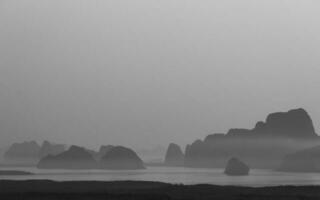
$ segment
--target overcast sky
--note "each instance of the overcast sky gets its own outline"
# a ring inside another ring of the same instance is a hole
[[[257,120],[264,120],[268,113],[302,107],[308,111],[313,119],[317,131],[320,132],[320,1],[316,0],[200,0],[97,0],[0,0],[0,147],[15,142],[35,139],[40,142],[45,139],[60,143],[77,144],[92,147],[97,147],[102,144],[118,144],[138,148],[144,147],[149,148],[158,144],[166,146],[170,141],[183,145],[214,132],[225,132],[231,127],[252,128]]]

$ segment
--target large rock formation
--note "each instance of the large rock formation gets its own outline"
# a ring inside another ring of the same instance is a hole
[[[165,165],[172,166],[180,166],[184,165],[184,155],[181,149],[177,144],[171,143],[168,147],[165,157]]]
[[[44,141],[39,151],[39,157],[41,158],[45,157],[49,155],[56,155],[61,153],[65,151],[65,146],[60,144],[51,144],[50,142],[46,141]]]
[[[257,122],[253,129],[230,129],[227,134],[227,136],[232,137],[273,137],[271,138],[278,137],[294,139],[312,139],[317,137],[317,134],[315,132],[312,120],[307,112],[303,108],[296,109],[285,112],[281,112],[273,113],[268,115],[265,122],[261,121]],[[206,138],[210,139],[211,135]]]
[[[236,158],[231,158],[228,162],[225,169],[224,173],[227,175],[234,176],[239,176],[248,175],[250,170],[249,166],[244,163]]]
[[[265,122],[261,121],[257,122],[253,129],[230,129],[227,134],[227,136],[232,137],[274,137],[278,137],[294,139],[312,139],[318,136],[315,132],[312,120],[307,112],[303,108],[296,109],[285,112],[281,112],[273,113],[268,115]]]
[[[106,169],[119,170],[130,170],[143,169],[145,168],[143,162],[134,151],[128,148],[120,146],[116,146],[111,149],[104,155],[100,161],[100,168]]]
[[[31,142],[16,143],[12,144],[9,149],[5,152],[4,157],[6,161],[15,162],[34,162],[38,160],[38,156],[40,148],[40,146],[34,141],[29,141]]]
[[[260,134],[284,137],[303,139],[307,139],[314,138],[317,136],[314,129],[313,123],[309,115],[305,110],[300,108],[300,109],[291,110],[287,112],[281,112],[270,114],[267,118],[265,123],[261,122],[258,122],[253,130],[255,133]]]
[[[49,155],[45,157],[40,160],[37,167],[39,168],[50,169],[88,169],[97,168],[97,164],[95,160],[91,154],[84,148],[76,146],[71,146],[68,150],[60,154],[56,155]]]
[[[282,112],[269,114],[265,122],[259,121],[253,129],[230,129],[227,134],[215,134],[209,135],[203,140],[198,140],[187,147],[185,154],[185,165],[191,167],[223,167],[227,159],[233,156],[244,158],[250,166],[257,168],[274,168],[278,166],[281,161],[283,156],[303,148],[309,147],[316,144],[320,144],[319,138],[315,132],[311,118],[305,110],[301,109],[297,109],[286,112]]]
[[[278,169],[279,171],[296,172],[320,172],[320,146],[304,149],[288,155],[284,157],[283,161]]]

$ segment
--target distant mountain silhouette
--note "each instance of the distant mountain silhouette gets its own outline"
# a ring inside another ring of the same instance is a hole
[[[272,137],[278,137],[296,139],[312,139],[318,136],[315,132],[312,120],[307,112],[303,108],[296,109],[285,112],[280,112],[269,114],[267,117],[266,122],[261,121],[257,122],[253,129],[230,129],[226,135],[230,137]],[[217,134],[207,136],[206,140],[214,139],[218,137],[224,137],[224,134]]]
[[[6,152],[5,151],[4,157],[6,161],[10,161],[27,162],[32,162],[37,160],[38,158],[40,147],[35,141],[29,141],[31,142],[16,143],[12,144]]]
[[[248,175],[250,169],[248,165],[236,158],[231,158],[228,162],[225,168],[225,169],[224,173],[231,176],[239,176]]]
[[[49,155],[56,155],[61,153],[65,151],[65,145],[57,144],[52,144],[48,141],[44,141],[39,151],[39,157],[41,158],[45,157]]]
[[[294,138],[305,139],[313,138],[317,137],[313,124],[312,120],[309,115],[304,109],[300,108],[300,109],[291,110],[287,112],[280,112],[271,114],[267,117],[266,122],[258,122],[253,130],[254,133],[259,134],[263,134],[268,135]]]
[[[274,168],[278,166],[283,156],[303,148],[309,147],[318,143],[319,145],[319,138],[315,132],[312,121],[309,115],[305,110],[300,108],[284,112],[273,113],[267,116],[266,122],[258,121],[253,129],[230,129],[227,134],[215,134],[209,135],[203,140],[197,140],[190,145],[187,145],[185,156],[185,165],[191,167],[223,167],[228,158],[235,156],[240,157],[251,166],[257,168]]]
[[[100,163],[100,168],[106,169],[119,170],[124,170],[128,169],[132,170],[139,169],[143,169],[145,168],[143,162],[136,153],[132,150],[128,148],[120,146],[117,146],[112,148],[101,158]]]
[[[45,157],[40,160],[37,166],[38,168],[53,169],[88,169],[97,168],[97,164],[95,160],[91,154],[89,153],[87,149],[81,147],[75,146],[71,146],[68,150],[60,154],[56,155],[49,155]]]
[[[317,146],[313,147],[301,150],[294,153],[288,154],[290,155],[285,156],[280,166],[279,171],[296,172],[320,172],[320,146]]]
[[[165,165],[170,166],[183,166],[184,164],[184,155],[181,149],[177,144],[171,143],[170,143],[167,150],[165,157]]]

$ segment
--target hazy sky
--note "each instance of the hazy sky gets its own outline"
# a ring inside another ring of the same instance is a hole
[[[98,0],[0,0],[0,145],[4,146],[12,142],[35,139],[39,141],[46,139],[59,143],[78,144],[93,147],[103,144],[118,144],[138,148],[160,144],[165,146],[172,141],[182,145],[215,132],[225,132],[231,127],[252,128],[257,120],[264,120],[268,113],[300,107],[305,107],[312,117],[317,131],[320,132],[320,1],[316,0],[200,0]]]

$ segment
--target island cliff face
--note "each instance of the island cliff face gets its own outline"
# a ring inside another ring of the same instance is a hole
[[[47,156],[48,155],[56,155],[63,152],[65,150],[65,146],[60,144],[53,144],[47,141],[44,141],[42,145],[40,147],[37,142],[33,141],[29,141],[31,142],[16,143],[12,144],[6,152],[5,151],[4,157],[6,162],[9,162],[23,164],[36,164],[39,160],[39,159]]]
[[[128,148],[120,146],[117,146],[112,148],[101,158],[99,166],[103,169],[120,170],[130,170],[143,169],[145,168],[143,162],[136,153],[132,150]]]
[[[44,141],[39,151],[39,158],[41,158],[45,157],[49,155],[56,155],[61,153],[65,151],[65,146],[60,144],[51,144],[50,142],[46,141]]]
[[[285,137],[299,139],[311,139],[317,137],[313,124],[312,120],[308,113],[303,109],[299,109],[291,110],[287,112],[281,112],[270,114],[267,118],[265,123],[259,121],[256,126],[253,130],[254,133],[259,134],[270,136],[281,137]]]
[[[253,129],[230,129],[227,134],[215,134],[209,135],[203,140],[198,140],[187,146],[185,154],[185,165],[189,167],[223,167],[229,157],[235,156],[241,158],[252,167],[257,168],[275,168],[279,166],[283,156],[301,149],[304,148],[310,147],[318,143],[319,145],[319,138],[315,132],[312,120],[306,111],[300,108],[286,112],[273,113],[268,116],[265,122],[257,122]]]
[[[99,150],[98,155],[99,155],[99,159],[100,159],[104,156],[105,156],[107,152],[111,150],[114,146],[112,145],[102,145]]]
[[[13,162],[24,162],[28,163],[37,161],[40,149],[40,146],[34,141],[29,141],[31,142],[16,143],[12,144],[9,149],[5,152],[4,157],[6,161]]]
[[[183,166],[184,164],[184,155],[181,149],[177,144],[172,143],[170,144],[169,144],[165,157],[165,165],[170,166]]]
[[[97,168],[97,164],[95,160],[91,154],[89,153],[87,149],[81,147],[75,146],[71,146],[68,150],[60,154],[56,155],[49,155],[45,157],[40,160],[37,166],[38,168],[47,169],[90,169]]]

